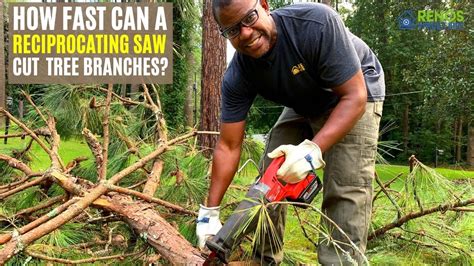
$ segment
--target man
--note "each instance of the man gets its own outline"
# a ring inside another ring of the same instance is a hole
[[[253,100],[257,94],[286,106],[269,134],[261,164],[262,173],[274,157],[285,155],[285,162],[278,171],[278,177],[286,182],[295,183],[306,176],[311,167],[304,157],[310,153],[314,168],[324,168],[322,210],[345,232],[361,251],[365,251],[371,212],[372,188],[377,140],[385,89],[381,65],[369,47],[345,28],[338,14],[326,5],[310,3],[293,5],[270,12],[267,0],[214,0],[213,5],[214,16],[224,37],[228,38],[237,51],[225,74],[222,86],[222,101],[220,137],[214,152],[212,173],[207,206],[201,205],[197,227],[199,246],[204,246],[206,237],[216,234],[221,226],[219,219],[219,205],[237,169],[244,135],[246,117]],[[347,251],[352,260],[321,236],[318,250],[318,261],[324,265],[346,264],[353,260],[362,263],[362,254],[352,249],[347,240],[328,222],[322,219],[322,227],[328,228],[334,239],[343,242],[337,245]],[[280,263],[283,257],[281,247],[268,247],[258,254],[265,263]],[[283,237],[286,207],[281,205],[272,215],[281,241]]]

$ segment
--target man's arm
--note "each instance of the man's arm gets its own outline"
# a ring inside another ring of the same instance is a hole
[[[240,159],[241,147],[244,135],[245,127],[245,121],[230,123],[221,123],[220,132],[220,136],[214,151],[212,165],[211,182],[209,190],[208,201],[207,206],[210,207],[219,206],[220,203],[237,170],[238,164]]]
[[[323,127],[316,135],[313,140],[320,148],[323,153],[329,149],[333,145],[342,139],[353,127],[365,112],[365,105],[367,101],[367,90],[362,72],[359,70],[354,76],[339,86],[332,89],[340,98],[339,102],[331,113],[328,119]]]

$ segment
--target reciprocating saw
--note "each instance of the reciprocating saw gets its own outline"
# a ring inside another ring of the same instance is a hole
[[[241,241],[246,234],[255,231],[258,219],[258,215],[251,215],[252,211],[252,207],[265,203],[287,200],[291,202],[310,203],[321,189],[323,185],[313,169],[301,182],[293,184],[288,183],[284,185],[277,177],[277,172],[280,167],[285,161],[285,157],[281,156],[273,160],[263,175],[251,187],[247,193],[244,200],[240,203],[234,212],[226,222],[218,233],[212,238],[206,241],[206,245],[211,251],[208,261],[212,260],[217,256],[221,262],[227,263],[232,251]],[[312,160],[311,156],[309,154],[304,158],[311,164]],[[295,206],[306,208],[305,204],[295,204]]]

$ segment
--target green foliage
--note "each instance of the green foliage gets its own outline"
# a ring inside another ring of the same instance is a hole
[[[348,19],[347,24],[351,31],[363,39],[376,53],[384,68],[388,96],[384,105],[384,115],[382,119],[382,124],[394,122],[400,126],[387,134],[384,139],[401,143],[408,142],[408,148],[401,153],[395,153],[397,161],[405,161],[409,155],[414,154],[421,160],[428,162],[435,162],[435,148],[444,149],[445,155],[440,159],[445,162],[452,162],[454,155],[454,129],[456,121],[462,118],[464,125],[468,125],[472,119],[473,102],[469,101],[465,104],[459,105],[467,99],[472,99],[474,91],[469,82],[472,72],[469,68],[469,61],[472,56],[472,34],[468,32],[472,27],[472,20],[465,19],[465,30],[436,31],[420,30],[400,30],[398,24],[398,18],[405,10],[444,9],[464,10],[464,14],[472,14],[473,6],[471,1],[432,1],[428,3],[406,1],[402,2],[365,0],[359,0],[355,2],[356,10]],[[403,112],[407,107],[409,111],[408,121],[404,120]],[[408,127],[408,136],[404,135],[403,123]],[[463,147],[461,152],[465,153],[467,148]],[[466,129],[461,134],[466,135]],[[461,142],[466,143],[466,139]]]

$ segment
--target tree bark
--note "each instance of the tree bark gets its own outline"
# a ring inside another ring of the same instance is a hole
[[[213,19],[211,4],[211,0],[204,0],[203,18],[202,21],[203,27],[202,40],[203,44],[202,61],[201,112],[200,130],[205,131],[219,131],[219,111],[221,95],[220,85],[225,69],[226,57],[225,40],[220,36],[217,23]],[[218,137],[214,135],[198,135],[198,142],[207,157],[210,157]]]
[[[104,207],[105,208],[117,214],[121,215],[126,222],[143,238],[151,245],[166,259],[172,264],[193,265],[201,265],[205,262],[199,251],[195,248],[172,226],[156,212],[151,204],[137,201],[127,196],[117,194],[112,197]]]
[[[471,122],[468,126],[468,147],[467,158],[466,160],[469,166],[474,166],[474,127]]]
[[[404,111],[402,123],[403,133],[403,148],[405,153],[409,152],[408,151],[409,135],[409,105],[410,104],[406,103]]]
[[[458,120],[459,120],[458,125],[456,141],[456,162],[459,163],[461,162],[462,158],[462,144],[463,126],[463,119],[461,115]]]
[[[6,81],[5,60],[4,48],[5,46],[4,31],[4,27],[3,23],[4,19],[3,13],[4,5],[4,1],[0,2],[0,43],[4,44],[0,46],[0,109],[2,108],[6,108]],[[5,123],[5,116],[1,115],[0,116],[0,127],[4,125]]]
[[[195,76],[194,71],[190,71],[187,82],[186,91],[185,103],[184,110],[185,116],[186,126],[191,127],[193,127],[195,122],[194,119],[194,113],[193,111],[195,107],[193,103],[194,103],[193,99],[194,91],[194,82]],[[189,66],[194,66],[195,64],[195,60],[191,50],[189,51],[186,56],[187,56],[187,61]]]

